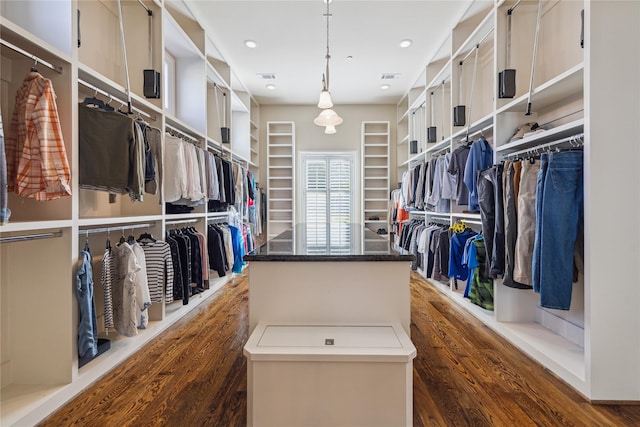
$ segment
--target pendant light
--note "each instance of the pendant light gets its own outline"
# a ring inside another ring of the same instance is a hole
[[[323,111],[314,119],[314,123],[319,126],[332,127],[325,129],[325,133],[332,134],[336,132],[335,127],[343,122],[343,120],[335,111],[331,110],[333,104],[329,90],[329,62],[330,58],[329,39],[329,24],[330,14],[329,5],[330,1],[325,0],[327,9],[325,14],[326,20],[326,53],[325,57],[326,61],[326,67],[322,79],[322,86],[323,88],[320,94],[318,105]]]
[[[325,129],[324,133],[327,134],[334,134],[336,133],[336,129],[334,125],[329,125],[325,127]]]
[[[332,109],[324,109],[314,120],[314,124],[321,126],[336,126],[343,123],[343,119]]]

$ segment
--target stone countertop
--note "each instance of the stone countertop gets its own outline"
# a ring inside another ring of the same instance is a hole
[[[253,252],[243,257],[247,261],[298,262],[359,262],[382,261],[402,261],[409,262],[413,260],[414,256],[405,251],[400,252],[396,250],[390,242],[387,235],[379,235],[359,224],[346,223],[334,224],[299,224],[268,241]]]

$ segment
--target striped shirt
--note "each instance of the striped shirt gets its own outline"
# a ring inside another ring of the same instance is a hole
[[[29,72],[17,92],[15,100],[15,107],[5,145],[7,161],[7,174],[8,190],[14,192],[18,195],[42,201],[54,200],[71,194],[70,179],[70,169],[67,157],[55,99],[56,99],[51,80],[45,78],[37,72]]]
[[[146,260],[146,268],[148,285],[152,303],[163,302],[163,290],[165,302],[169,302],[173,301],[173,289],[174,275],[173,262],[169,243],[159,240],[155,242],[141,242],[140,245],[144,251]]]
[[[105,251],[102,261],[101,280],[104,293],[104,326],[108,333],[108,328],[114,328],[112,291],[113,283],[113,277],[114,273],[113,271],[112,252],[108,247]]]

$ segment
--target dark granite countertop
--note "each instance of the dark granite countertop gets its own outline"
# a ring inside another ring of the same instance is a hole
[[[414,257],[405,251],[399,252],[394,249],[387,236],[377,234],[359,224],[342,223],[344,224],[299,224],[275,237],[244,257],[245,261],[304,262],[328,262],[397,261],[412,261]]]

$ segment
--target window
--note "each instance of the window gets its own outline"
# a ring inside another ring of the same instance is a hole
[[[302,160],[304,189],[303,218],[307,225],[307,233],[306,240],[308,254],[331,254],[350,253],[350,225],[353,221],[354,207],[353,209],[354,193],[353,188],[354,154],[331,154],[305,153]]]

